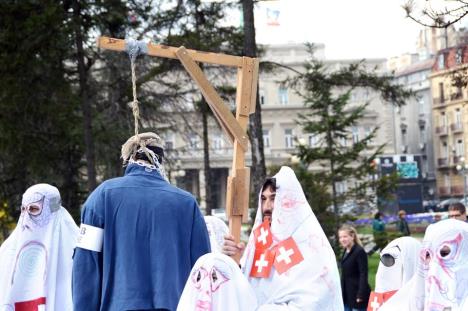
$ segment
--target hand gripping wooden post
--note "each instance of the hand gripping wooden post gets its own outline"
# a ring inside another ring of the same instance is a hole
[[[231,173],[228,178],[226,201],[226,213],[229,220],[229,228],[236,242],[240,242],[241,224],[248,221],[249,188],[250,180],[250,169],[245,166],[245,154],[248,148],[248,138],[246,133],[249,117],[255,110],[258,74],[258,59],[217,53],[210,53],[187,49],[183,47],[179,48],[148,43],[146,54],[152,56],[167,58],[179,59],[191,77],[196,82],[219,124],[233,144],[233,159]],[[201,62],[226,66],[237,67],[236,115],[234,116],[206,77],[197,62]],[[126,41],[107,37],[98,37],[98,47],[118,51],[126,51]],[[234,259],[238,262],[240,258],[237,255]]]

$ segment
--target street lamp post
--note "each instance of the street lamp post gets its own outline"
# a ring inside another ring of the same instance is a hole
[[[457,171],[462,174],[463,178],[463,204],[466,204],[466,195],[467,181],[466,177],[468,170],[468,163],[465,163],[465,158],[463,157],[461,157],[456,167]]]

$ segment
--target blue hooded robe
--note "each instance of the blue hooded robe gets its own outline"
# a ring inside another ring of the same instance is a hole
[[[171,185],[161,177],[157,171],[131,163],[127,168],[124,176],[106,181],[93,191],[85,203],[81,217],[81,223],[104,229],[102,252],[97,252],[77,247],[74,254],[73,275],[73,296],[75,311],[100,310],[149,310],[160,309],[175,310],[192,267],[199,257],[210,251],[210,243],[204,219],[193,196]]]

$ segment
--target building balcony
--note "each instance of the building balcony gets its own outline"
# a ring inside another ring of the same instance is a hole
[[[440,106],[445,105],[445,99],[443,98],[436,97],[438,98],[433,98],[433,105],[436,106]]]
[[[458,164],[461,160],[462,156],[463,157],[462,155],[457,155],[459,156],[454,156],[453,159],[453,165],[454,165]]]
[[[459,92],[457,92],[450,95],[450,101],[454,101],[458,100],[463,99],[463,95],[461,91]]]
[[[462,132],[463,132],[463,128],[462,123],[457,123],[459,122],[455,123],[454,123],[450,125],[450,129],[453,133]]]
[[[447,167],[449,166],[449,162],[447,157],[443,158],[438,158],[437,160],[437,164],[439,168]]]
[[[439,187],[438,190],[439,196],[449,196],[450,194],[450,188],[448,187]]]
[[[464,194],[463,190],[463,186],[452,186],[451,189],[451,195],[456,196],[462,196]]]
[[[446,135],[448,134],[447,127],[448,126],[438,126],[440,127],[436,127],[435,131],[437,135],[442,136]]]

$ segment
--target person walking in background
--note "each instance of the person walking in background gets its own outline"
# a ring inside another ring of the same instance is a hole
[[[450,205],[448,209],[448,217],[466,222],[467,222],[467,218],[466,209],[465,205],[460,202],[459,203],[455,203]]]
[[[343,225],[338,232],[340,245],[343,247],[344,251],[341,261],[341,282],[344,307],[344,311],[362,311],[366,310],[370,294],[370,287],[368,283],[368,264],[367,255],[363,248],[360,240],[354,227],[347,225]]]
[[[387,242],[387,236],[385,228],[385,224],[381,218],[381,214],[380,212],[376,212],[372,225],[373,231],[374,241],[376,245],[372,251],[373,252],[374,252],[379,249],[381,250],[382,249],[386,246]]]
[[[406,220],[406,213],[404,210],[400,210],[398,213],[399,219],[397,222],[397,228],[401,235],[402,236],[409,236],[411,235],[410,231],[409,226]]]

